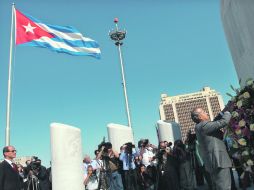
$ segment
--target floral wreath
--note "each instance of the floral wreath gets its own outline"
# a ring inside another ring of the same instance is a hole
[[[239,167],[243,168],[244,172],[242,173],[241,178],[243,178],[246,171],[253,173],[252,167],[254,167],[254,79],[247,79],[245,86],[241,89],[236,89],[231,85],[232,90],[237,94],[234,96],[229,93],[226,94],[232,98],[225,107],[224,111],[230,111],[232,115],[229,125],[225,131],[224,136],[229,152],[230,156],[239,163]]]

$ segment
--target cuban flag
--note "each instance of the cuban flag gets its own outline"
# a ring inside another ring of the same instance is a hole
[[[82,56],[92,56],[99,59],[101,54],[98,43],[90,38],[85,37],[79,32],[75,28],[68,26],[61,26],[51,25],[43,23],[37,19],[33,18],[32,16],[26,15],[15,9],[16,21],[16,45],[21,45],[34,46],[38,47],[47,48],[53,51],[60,53],[66,53],[71,55]]]

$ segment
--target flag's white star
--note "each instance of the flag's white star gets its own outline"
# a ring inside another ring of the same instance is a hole
[[[34,31],[33,31],[36,27],[31,26],[30,21],[27,26],[23,25],[23,26],[26,30],[26,34],[28,32],[30,32],[34,34]]]

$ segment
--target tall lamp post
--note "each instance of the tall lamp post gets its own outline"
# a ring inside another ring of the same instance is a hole
[[[115,18],[114,21],[116,28],[115,30],[111,30],[109,33],[110,38],[114,41],[115,41],[115,44],[118,48],[119,55],[121,68],[122,80],[123,87],[125,100],[126,108],[127,117],[128,121],[128,125],[131,129],[132,128],[130,114],[129,106],[128,102],[128,98],[127,94],[125,78],[124,69],[123,61],[122,58],[121,45],[123,45],[122,39],[123,40],[125,38],[126,32],[125,30],[120,30],[118,27],[118,18]]]

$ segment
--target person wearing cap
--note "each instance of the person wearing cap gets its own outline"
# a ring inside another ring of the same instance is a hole
[[[21,190],[21,182],[17,166],[14,162],[13,160],[16,156],[16,151],[15,147],[11,146],[5,146],[3,149],[3,151],[4,161],[0,163],[0,190]]]

